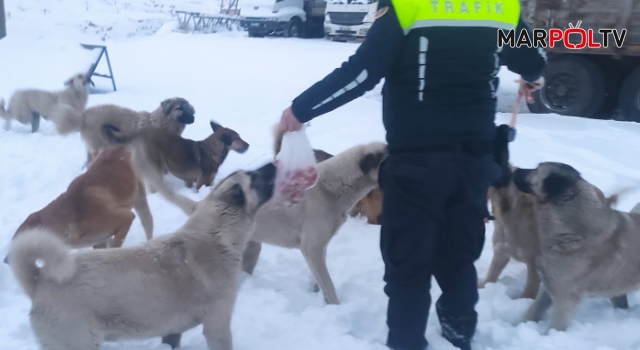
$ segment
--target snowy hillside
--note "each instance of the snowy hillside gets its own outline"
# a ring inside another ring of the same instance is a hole
[[[79,42],[107,44],[119,91],[90,96],[89,106],[112,103],[135,109],[152,110],[165,98],[180,96],[189,100],[196,110],[196,122],[185,130],[184,137],[201,140],[210,134],[210,118],[237,131],[251,146],[245,155],[231,153],[218,174],[218,180],[236,169],[255,167],[271,156],[271,128],[294,97],[333,69],[354,52],[358,45],[299,39],[252,39],[239,32],[204,35],[176,33],[172,10],[189,6],[218,8],[217,1],[121,0],[4,0],[9,16],[7,38],[0,41],[0,97],[8,98],[15,89],[26,87],[61,89],[63,80],[91,64],[92,55],[79,47]],[[383,350],[386,333],[385,317],[386,305],[382,279],[383,267],[379,251],[379,227],[369,226],[362,220],[350,219],[328,247],[328,266],[342,304],[338,306],[325,306],[321,293],[310,293],[311,275],[299,252],[265,245],[255,274],[241,284],[232,326],[236,350]],[[499,282],[482,290],[477,308],[480,318],[474,350],[536,349],[583,350],[640,349],[640,293],[630,295],[631,310],[614,310],[607,299],[590,299],[582,304],[568,332],[544,334],[547,323],[514,325],[532,301],[513,299],[524,287],[526,272],[523,264],[511,262]],[[516,166],[531,167],[542,161],[564,161],[574,166],[607,193],[628,185],[636,185],[640,179],[640,165],[636,150],[640,148],[640,124],[580,119],[555,115],[520,115],[517,140],[512,146],[512,161]],[[52,123],[43,122],[40,133],[30,134],[28,126],[15,124],[11,131],[0,130],[0,257],[4,258],[14,231],[30,213],[40,209],[64,191],[71,180],[81,173],[86,151],[78,133],[65,137],[58,136]],[[308,133],[313,146],[334,154],[365,141],[384,140],[379,88],[312,123]],[[38,350],[28,319],[30,304],[6,265],[0,264],[0,350]],[[149,197],[157,235],[171,232],[185,223],[186,216],[155,193]],[[156,339],[105,344],[106,350],[169,350]],[[515,75],[503,71],[499,110],[508,112],[515,96]],[[434,350],[454,350],[441,336],[437,317],[432,311],[427,336]],[[184,350],[206,350],[201,326],[184,334]],[[485,250],[477,265],[480,277],[484,277],[492,257],[491,237],[492,225],[488,224]],[[134,246],[144,241],[143,229],[136,218],[124,246]],[[619,208],[629,210],[640,198],[640,190],[622,198]],[[209,189],[196,193],[183,188],[180,192],[194,199],[203,198]],[[101,89],[109,91],[110,84],[104,79],[95,78]],[[508,122],[509,113],[498,113],[497,123]],[[432,292],[435,300],[441,292],[435,283]]]

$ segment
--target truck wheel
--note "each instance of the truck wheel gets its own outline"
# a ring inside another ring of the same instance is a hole
[[[533,94],[535,100],[534,104],[527,104],[532,113],[556,113],[561,115],[576,116],[590,118],[594,117],[601,105],[605,96],[605,90],[603,74],[598,66],[591,61],[584,58],[572,56],[560,56],[550,60],[545,73],[545,87]]]
[[[288,23],[286,29],[285,27],[284,36],[287,37],[302,37],[302,23],[301,19],[297,17],[293,17]]]
[[[625,119],[629,121],[640,122],[640,67],[638,67],[626,78],[621,88],[619,96],[619,105]]]

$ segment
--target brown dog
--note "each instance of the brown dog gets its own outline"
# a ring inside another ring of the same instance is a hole
[[[363,197],[353,208],[350,213],[351,217],[367,217],[367,223],[373,225],[379,225],[378,218],[382,211],[383,192],[379,187],[372,190]],[[280,152],[282,143],[283,132],[275,128],[275,131],[274,151],[276,155]],[[317,164],[332,157],[334,156],[322,150],[314,149],[314,154]]]
[[[196,191],[203,186],[210,187],[220,167],[226,158],[230,149],[241,154],[248,150],[249,144],[241,138],[237,132],[229,128],[224,127],[211,120],[210,125],[213,131],[212,135],[201,141],[195,141],[187,139],[163,129],[155,128],[143,131],[136,138],[134,149],[146,157],[156,170],[169,173],[184,181],[186,186],[191,189],[196,182]],[[104,128],[107,137],[117,142],[126,143],[127,139],[118,136],[114,129]]]
[[[211,186],[219,168],[226,158],[230,149],[242,154],[249,148],[249,144],[240,138],[237,132],[211,121],[212,135],[201,141],[189,140],[168,131],[157,128],[151,128],[132,136],[122,135],[116,130],[108,127],[103,128],[104,135],[109,140],[116,143],[131,144],[133,150],[135,167],[141,176],[148,184],[151,192],[159,191],[162,196],[179,207],[187,216],[191,215],[195,209],[196,202],[185,196],[176,192],[164,179],[164,175],[168,172],[184,181],[187,187],[192,187],[194,182],[198,191],[203,185]]]
[[[74,248],[80,248],[93,246],[94,248],[121,247],[136,216],[132,211],[132,207],[139,216],[148,240],[153,237],[153,221],[148,204],[145,191],[133,168],[130,151],[122,146],[110,146],[97,153],[95,160],[85,173],[77,177],[71,182],[66,191],[42,209],[28,216],[16,232],[14,237],[27,229],[41,226],[61,236],[67,244]]]

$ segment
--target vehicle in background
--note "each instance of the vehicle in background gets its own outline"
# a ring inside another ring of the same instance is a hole
[[[0,39],[4,38],[6,35],[5,13],[4,8],[4,0],[0,0]]]
[[[613,42],[613,37],[609,36],[609,47],[574,49],[568,49],[560,41],[552,48],[547,46],[548,66],[544,75],[546,82],[544,87],[534,94],[535,102],[528,105],[532,113],[551,113],[592,118],[607,118],[619,109],[625,120],[640,122],[640,0],[588,0],[574,1],[552,0],[521,0],[524,20],[534,28],[546,29],[555,28],[563,30],[569,28],[569,23],[575,25],[580,23],[582,29],[593,29],[595,43],[604,44],[603,38],[598,31],[602,29],[616,29],[620,34],[624,28],[627,32],[623,45],[619,48]],[[580,35],[569,37],[569,43],[580,42]]]
[[[326,13],[324,25],[325,37],[334,41],[363,41],[372,25],[378,8],[378,0],[329,0],[326,7]]]
[[[272,0],[270,1],[263,1],[260,5],[242,7],[242,14],[240,22],[241,27],[248,31],[249,37],[260,37],[276,35],[287,37],[314,38],[320,38],[324,37],[323,25],[327,0]]]

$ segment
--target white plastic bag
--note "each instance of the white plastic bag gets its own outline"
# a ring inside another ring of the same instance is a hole
[[[277,206],[285,205],[290,206],[301,201],[304,197],[305,191],[315,186],[318,179],[318,175],[314,153],[303,127],[301,130],[294,132],[286,132],[283,136],[280,152],[276,156],[274,162],[277,168],[274,191],[272,202]]]

